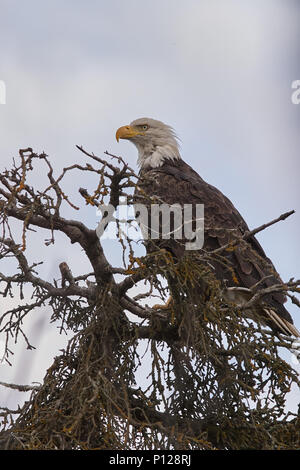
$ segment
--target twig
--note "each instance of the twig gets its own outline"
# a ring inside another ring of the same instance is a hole
[[[262,225],[257,228],[245,233],[243,237],[245,239],[250,238],[248,237],[252,236],[261,231],[278,222],[284,220],[290,216],[291,215],[295,213],[295,210],[292,210],[282,214],[277,218],[267,223]]]
[[[0,407],[0,410],[2,410],[2,412],[0,412],[0,416],[7,417],[7,415],[14,414],[19,414],[21,413],[21,409],[17,410],[12,410],[5,407]]]
[[[250,231],[246,231],[242,236],[214,250],[209,252],[209,254],[216,254],[230,247],[232,248],[232,247],[236,245],[242,240],[246,240],[251,237],[264,230],[270,226],[280,221],[284,220],[291,215],[295,213],[295,209],[290,211],[282,214],[277,218]]]
[[[103,165],[108,167],[109,168],[115,173],[116,167],[115,167],[106,161],[97,156],[92,153],[92,154],[83,149],[83,147],[78,145],[75,146],[83,153],[94,160]]]
[[[264,296],[275,292],[282,292],[287,293],[288,290],[299,292],[299,290],[300,280],[296,281],[290,281],[287,283],[278,284],[274,284],[270,286],[260,290],[253,295],[250,300],[243,305],[243,308],[247,309],[250,308],[256,303]]]
[[[40,390],[42,386],[40,385],[21,385],[9,383],[4,382],[0,381],[0,385],[1,385],[5,387],[17,390],[23,392],[25,392],[33,390]]]

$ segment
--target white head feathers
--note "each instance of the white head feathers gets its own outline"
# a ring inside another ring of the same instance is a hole
[[[179,146],[176,135],[173,129],[169,126],[160,121],[149,118],[140,118],[135,120],[128,126],[124,126],[118,129],[116,136],[118,141],[119,138],[127,139],[133,142],[136,146],[138,150],[138,163],[141,168],[147,168],[145,167],[156,168],[162,166],[165,161],[169,159],[174,160],[181,158],[179,150]]]

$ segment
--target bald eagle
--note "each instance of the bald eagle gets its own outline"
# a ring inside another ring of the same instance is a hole
[[[157,198],[164,203],[169,205],[178,204],[183,208],[186,203],[195,206],[199,204],[204,204],[204,243],[200,251],[209,253],[231,242],[233,236],[242,238],[250,230],[238,211],[227,197],[223,195],[221,191],[206,182],[181,158],[177,138],[173,128],[159,121],[148,118],[140,118],[127,125],[120,127],[116,133],[116,139],[127,139],[137,146],[138,154],[138,164],[140,168],[139,180],[136,192]],[[216,277],[226,289],[227,300],[247,302],[252,294],[250,288],[257,285],[257,289],[264,289],[282,282],[271,261],[267,256],[255,236],[250,236],[232,250],[224,250],[221,255],[226,257],[227,264],[215,258],[209,263]],[[264,295],[261,300],[261,320],[271,327],[274,332],[300,337],[300,333],[293,324],[291,316],[285,307],[286,296],[281,292],[277,291]],[[169,250],[177,259],[183,256],[185,252],[185,244],[180,240],[160,240],[157,245]]]

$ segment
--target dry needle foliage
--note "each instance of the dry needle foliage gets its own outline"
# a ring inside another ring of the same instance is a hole
[[[292,339],[276,336],[242,311],[238,305],[225,303],[220,285],[205,262],[205,253],[189,253],[177,263],[164,249],[137,257],[135,249],[135,241],[120,231],[118,241],[123,251],[119,266],[110,266],[96,231],[83,224],[80,215],[91,206],[107,203],[118,206],[120,196],[127,196],[129,204],[137,177],[124,161],[107,153],[104,160],[80,148],[88,162],[84,164],[73,164],[56,177],[49,157],[45,154],[36,154],[29,148],[21,151],[12,168],[0,174],[0,199],[1,219],[0,258],[5,261],[11,258],[18,264],[14,274],[0,273],[1,296],[0,329],[6,343],[5,359],[11,362],[11,343],[16,339],[32,347],[22,325],[25,317],[46,308],[52,312],[52,320],[61,325],[61,331],[73,332],[72,339],[46,372],[42,385],[32,387],[31,398],[18,410],[2,409],[2,429],[0,433],[0,449],[300,449],[299,416],[285,410],[286,398],[292,386],[298,386],[297,374],[291,365],[280,357],[279,350],[291,347]],[[55,245],[56,232],[62,232],[88,260],[91,266],[90,272],[73,276],[74,266],[68,266],[66,262],[60,264],[61,278],[52,282],[39,276],[39,263],[29,264],[28,234],[31,229],[40,231],[40,244]],[[78,188],[83,204],[77,208],[64,188],[65,177],[79,171],[90,185],[94,176],[94,188]],[[37,168],[40,173],[43,164],[46,186],[38,191],[30,182]],[[148,306],[154,293],[163,304],[171,293],[173,300],[166,309],[155,309]],[[299,291],[299,283],[292,280],[285,285],[286,293],[297,303],[294,293]],[[31,303],[17,305],[25,285],[31,286]],[[15,308],[5,309],[7,296],[16,298]],[[67,207],[74,212],[74,219],[65,218],[63,214]],[[50,235],[44,240],[45,228]]]

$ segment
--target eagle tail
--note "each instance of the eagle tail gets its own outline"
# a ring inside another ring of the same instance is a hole
[[[264,312],[271,321],[271,322],[277,326],[281,333],[291,336],[290,335],[300,338],[300,333],[296,327],[291,323],[285,319],[281,317],[272,309],[264,308]]]
[[[290,322],[281,316],[278,315],[272,308],[262,307],[261,315],[262,319],[266,323],[277,328],[282,334],[295,337],[300,339],[300,333],[296,327]],[[224,293],[226,299],[237,304],[243,309],[243,305],[249,301],[252,295],[251,291],[247,288],[241,287],[228,287]]]

